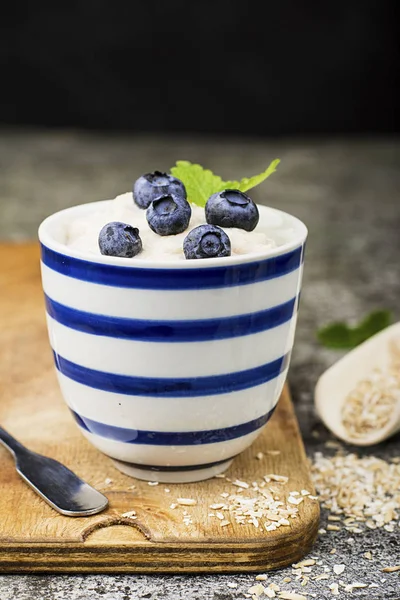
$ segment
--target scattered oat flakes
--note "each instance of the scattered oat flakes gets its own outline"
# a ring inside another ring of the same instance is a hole
[[[159,482],[157,481],[149,481],[147,482],[149,486],[155,486],[159,485]]]
[[[234,582],[228,582],[227,585],[228,587],[233,589],[238,587],[238,584]]]
[[[291,592],[287,592],[283,591],[284,592],[279,592],[279,598],[283,600],[307,600],[307,597],[301,594],[299,594]]]
[[[256,576],[255,579],[259,581],[266,581],[268,578],[269,577],[265,574],[260,574]]]
[[[221,509],[225,507],[225,504],[223,503],[215,503],[217,504],[213,504],[208,507],[214,510],[216,510]]]
[[[261,596],[265,591],[265,587],[261,584],[259,583],[249,588],[248,591],[249,594],[253,594],[257,597]]]
[[[358,533],[363,533],[363,530],[359,528],[355,527],[346,527],[346,531],[347,529],[349,532],[357,534]]]
[[[276,596],[275,590],[268,588],[266,590],[265,588],[264,594],[269,598],[275,598]]]
[[[193,506],[197,504],[197,502],[195,499],[187,498],[177,498],[177,502],[179,505],[188,506]]]
[[[400,465],[385,461],[372,456],[359,457],[354,454],[338,454],[332,457],[326,457],[316,452],[312,466],[313,479],[323,507],[328,509],[335,516],[343,516],[346,526],[351,527],[351,533],[359,533],[364,530],[351,524],[355,521],[361,523],[365,522],[366,528],[375,529],[387,526],[394,527],[398,518],[398,512],[400,508],[400,497],[397,491],[400,486]]]
[[[373,560],[373,556],[371,552],[369,551],[366,552],[362,555],[369,560]]]
[[[289,583],[291,582],[291,578],[290,577],[287,577],[283,578],[282,582],[285,583]]]
[[[329,579],[331,577],[328,574],[324,573],[325,574],[316,575],[318,576],[314,577],[314,580],[317,581]]]
[[[234,485],[238,487],[243,489],[247,489],[249,488],[249,484],[245,482],[241,481],[237,479],[231,483]]]
[[[264,457],[264,456],[263,452],[259,452],[257,453],[255,458],[258,460],[262,460]]]
[[[267,454],[272,456],[276,456],[281,454],[281,451],[279,450],[269,450],[268,449]]]
[[[331,555],[332,553],[332,555],[336,553],[337,549],[336,551],[336,548],[332,548],[330,552]]]
[[[261,527],[267,531],[273,531],[282,526],[290,526],[291,519],[294,519],[298,517],[299,510],[296,505],[303,501],[304,497],[292,497],[295,501],[293,507],[289,502],[287,506],[281,497],[281,486],[270,486],[266,487],[266,482],[261,482],[253,481],[251,485],[244,481],[238,480],[231,482],[237,489],[230,494],[227,491],[222,494],[227,503],[216,503],[209,506],[216,511],[215,506],[222,505],[220,510],[229,510],[231,518],[235,520],[238,524],[251,524],[256,528]],[[287,481],[287,477],[274,474],[266,476],[269,480],[273,479],[279,483]]]
[[[382,572],[388,573],[397,572],[395,571],[400,571],[400,565],[398,565],[396,566],[386,567],[382,569]]]
[[[110,478],[106,478],[104,482],[107,486],[108,485],[113,483],[113,480]]]
[[[287,476],[285,476],[274,474],[268,474],[264,476],[264,478],[267,483],[271,481],[274,481],[280,483],[287,483],[289,479]]]
[[[122,517],[136,519],[136,512],[137,511],[134,510],[126,512],[121,515]]]
[[[322,535],[327,533],[325,529],[324,528],[320,528],[318,531],[318,534]]]
[[[329,515],[328,517],[328,521],[339,521],[342,519],[338,516],[334,515]]]
[[[332,531],[340,531],[341,529],[341,528],[335,525],[332,525],[328,524],[327,526],[327,530]]]
[[[173,503],[170,505],[170,509],[175,509],[178,505],[175,503]]]
[[[333,595],[339,595],[339,585],[337,583],[333,583],[329,585],[329,588]]]
[[[350,584],[353,589],[359,589],[368,587],[368,584],[356,582],[357,583],[354,583]]]
[[[299,505],[302,501],[303,503],[303,497],[297,497],[289,496],[288,501],[290,503],[295,505]]]
[[[343,573],[345,569],[345,565],[343,564],[336,564],[333,566],[333,570],[336,575],[339,575]]]
[[[275,591],[275,592],[279,592],[280,590],[279,586],[276,584],[273,583],[269,584],[268,588],[269,588]]]
[[[310,494],[310,492],[308,490],[304,489],[301,490],[301,495],[305,496],[309,496]]]
[[[231,522],[228,520],[223,520],[221,521],[220,522],[220,526],[223,527],[228,526],[226,525],[231,525]]]
[[[301,561],[292,565],[293,568],[296,569],[300,569],[304,567],[308,567],[312,566],[316,564],[316,560],[314,559],[305,559]]]
[[[170,489],[169,488],[165,488],[164,491],[166,493],[170,493]]]

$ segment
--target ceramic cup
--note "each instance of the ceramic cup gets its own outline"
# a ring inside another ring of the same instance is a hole
[[[103,203],[96,202],[67,209],[49,216],[40,226],[42,280],[45,297],[49,336],[62,394],[81,432],[95,447],[113,459],[120,470],[140,479],[170,482],[199,481],[223,472],[236,456],[251,445],[273,413],[286,379],[294,338],[307,229],[297,218],[282,212],[260,206],[260,225],[268,223],[271,230],[290,232],[289,241],[262,254],[211,259],[160,262],[101,256],[74,250],[65,244],[69,222],[99,209]]]

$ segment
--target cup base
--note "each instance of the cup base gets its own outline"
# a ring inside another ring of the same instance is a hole
[[[168,470],[164,471],[151,469],[146,469],[145,466],[141,467],[134,466],[128,463],[112,459],[114,466],[123,473],[131,477],[142,480],[163,483],[191,483],[209,479],[217,475],[221,474],[229,468],[233,461],[232,459],[209,466],[203,468],[195,469],[189,467],[188,470],[178,469],[180,470]]]

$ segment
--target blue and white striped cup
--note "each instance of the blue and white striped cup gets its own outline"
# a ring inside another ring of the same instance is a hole
[[[224,471],[236,456],[251,445],[273,413],[286,379],[294,338],[307,229],[301,221],[288,214],[260,207],[260,226],[274,213],[279,226],[291,231],[290,241],[259,255],[237,256],[217,259],[158,262],[136,258],[131,260],[83,253],[65,245],[69,222],[99,209],[100,202],[74,207],[54,214],[42,223],[39,230],[42,252],[42,279],[46,305],[49,335],[61,390],[73,417],[84,435],[94,446],[113,459],[119,469],[137,478],[170,482],[195,481],[208,478]]]

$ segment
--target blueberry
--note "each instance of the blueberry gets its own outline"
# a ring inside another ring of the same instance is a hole
[[[178,179],[168,174],[157,171],[151,173],[145,174],[138,178],[134,184],[133,189],[133,197],[135,202],[139,207],[144,209],[148,208],[152,201],[161,196],[168,194],[179,195],[186,199],[187,196],[184,184]]]
[[[230,256],[231,252],[231,245],[230,240],[226,233],[219,227],[212,225],[200,225],[189,232],[183,243],[183,248],[186,259],[196,259],[220,257]]]
[[[259,213],[256,204],[244,193],[238,190],[228,189],[212,195],[208,200],[205,209],[207,223],[228,228],[239,228],[248,231],[254,230],[259,220]]]
[[[139,230],[126,223],[118,222],[110,222],[101,229],[98,240],[100,250],[101,254],[109,256],[115,256],[127,258],[131,258],[142,252],[142,242],[139,234]]]
[[[187,200],[180,196],[175,196],[167,194],[155,199],[146,210],[146,217],[149,225],[152,230],[159,235],[164,236],[179,234],[187,229],[191,216],[191,208]]]

